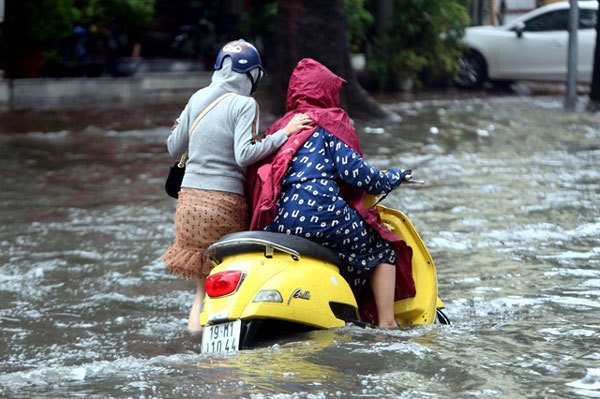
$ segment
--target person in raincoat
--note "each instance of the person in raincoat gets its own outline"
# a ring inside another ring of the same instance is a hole
[[[258,140],[259,106],[252,96],[264,72],[259,54],[254,46],[240,39],[226,44],[218,53],[210,85],[197,91],[189,100],[185,108],[175,123],[167,142],[168,152],[175,158],[179,158],[187,149],[188,158],[175,213],[175,226],[176,240],[160,258],[174,275],[184,278],[193,278],[197,280],[197,293],[189,315],[188,326],[189,331],[200,331],[199,316],[205,292],[205,279],[213,267],[204,254],[207,247],[226,234],[248,229],[249,221],[247,203],[244,194],[246,167],[262,159],[277,150],[294,133],[308,126],[306,115],[298,115],[263,140]],[[225,93],[234,93],[219,102],[201,119],[192,132],[189,131],[196,117],[206,108]]]
[[[397,275],[408,295],[414,294],[414,284],[410,270],[410,253],[400,239],[378,223],[374,209],[366,210],[362,204],[363,194],[385,194],[398,187],[410,172],[394,168],[384,172],[366,163],[362,156],[357,134],[348,116],[339,106],[339,93],[346,82],[317,61],[308,58],[300,61],[295,68],[289,82],[287,100],[287,114],[267,129],[267,135],[278,130],[297,114],[304,113],[314,122],[313,128],[299,133],[281,147],[275,155],[252,167],[248,180],[252,213],[251,228],[296,235],[312,240],[337,252],[346,265],[342,272],[358,298],[368,281],[374,296],[377,313],[377,326],[396,328],[393,309]],[[398,274],[396,264],[402,264]]]

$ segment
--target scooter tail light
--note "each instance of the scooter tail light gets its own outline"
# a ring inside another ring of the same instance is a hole
[[[228,295],[234,293],[239,287],[243,280],[244,274],[242,271],[223,271],[209,276],[206,280],[206,292],[209,297],[218,297]]]

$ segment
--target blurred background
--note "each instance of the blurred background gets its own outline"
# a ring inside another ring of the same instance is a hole
[[[289,399],[388,398],[483,399],[600,398],[600,111],[588,111],[587,104],[600,103],[600,50],[597,45],[598,1],[579,1],[579,30],[570,29],[570,1],[501,0],[0,0],[0,316],[0,398],[202,398]],[[437,268],[439,293],[452,322],[451,326],[428,325],[387,332],[353,327],[302,334],[255,350],[220,356],[199,354],[200,339],[185,331],[197,283],[173,277],[158,259],[174,239],[173,216],[176,202],[163,191],[171,159],[165,145],[172,123],[195,91],[210,83],[215,54],[225,42],[241,37],[258,46],[268,75],[255,95],[261,107],[261,132],[281,115],[289,75],[297,60],[312,56],[348,81],[341,103],[353,119],[366,159],[378,169],[411,168],[424,185],[404,185],[386,198],[386,205],[406,212],[430,250]],[[565,110],[569,32],[578,32],[577,108]]]
[[[413,0],[346,0],[338,2],[253,0],[0,0],[0,66],[3,79],[89,77],[130,77],[138,74],[211,71],[215,56],[222,43],[242,37],[258,46],[271,78],[276,81],[276,92],[285,91],[287,79],[295,62],[302,56],[317,58],[352,84],[354,74],[361,86],[371,92],[403,92],[433,88],[457,86],[457,76],[469,70],[465,58],[473,49],[465,39],[465,31],[468,26],[509,24],[525,14],[557,0],[439,0],[432,2]],[[301,29],[291,32],[293,26],[343,33],[342,40],[328,36],[308,41]],[[495,60],[485,59],[485,68],[476,79],[475,86],[481,87]],[[0,105],[20,105],[18,99],[10,93],[0,94]],[[339,60],[348,57],[353,70],[347,70]],[[589,20],[588,30],[593,33],[596,20]],[[318,49],[320,41],[331,42],[323,49]],[[3,92],[17,91],[7,85]],[[336,51],[330,48],[342,48],[342,55]],[[460,87],[470,86],[462,79]],[[566,58],[560,66],[566,68]],[[566,57],[566,38],[563,44]]]

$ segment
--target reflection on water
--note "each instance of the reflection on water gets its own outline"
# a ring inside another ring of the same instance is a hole
[[[236,385],[245,387],[237,394],[283,393],[292,394],[298,391],[303,384],[310,384],[316,386],[343,384],[346,378],[345,370],[342,365],[331,364],[329,356],[325,356],[328,348],[346,345],[350,342],[350,337],[342,335],[335,331],[319,331],[296,337],[304,341],[282,344],[277,343],[268,348],[262,348],[252,351],[243,351],[238,355],[216,361],[211,358],[203,359],[206,361],[197,364],[197,368],[204,369],[210,373],[218,373],[220,379],[232,382]]]
[[[509,398],[600,397],[600,114],[563,113],[561,99],[502,98],[492,100],[411,102],[390,105],[404,117],[400,124],[359,124],[358,129],[367,159],[376,166],[412,168],[416,178],[426,180],[426,186],[403,186],[384,201],[408,214],[429,247],[438,268],[440,293],[453,324],[449,326],[422,326],[386,332],[349,327],[330,331],[315,331],[252,350],[233,354],[206,356],[199,353],[199,338],[184,331],[195,284],[171,277],[157,259],[174,237],[172,221],[175,202],[162,192],[169,161],[163,144],[169,128],[116,132],[94,128],[50,133],[0,134],[0,154],[3,158],[0,225],[0,397],[77,397],[346,398],[435,398],[496,397]]]

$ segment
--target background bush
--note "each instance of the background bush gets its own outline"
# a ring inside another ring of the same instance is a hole
[[[464,30],[471,20],[463,0],[394,0],[394,11],[391,25],[382,36],[372,38],[372,46],[367,56],[367,68],[376,81],[380,89],[398,90],[404,80],[410,80],[418,85],[451,78],[458,72],[458,58],[463,54],[460,39],[464,34]]]

